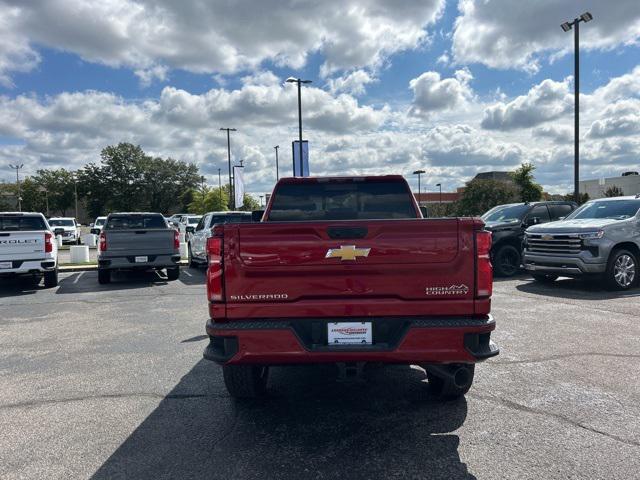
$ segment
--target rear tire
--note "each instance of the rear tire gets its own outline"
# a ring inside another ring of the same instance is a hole
[[[45,288],[53,288],[57,286],[58,286],[58,270],[56,267],[56,269],[52,271],[48,271],[44,273],[44,284]]]
[[[268,380],[269,367],[260,365],[225,365],[223,368],[223,374],[225,385],[229,394],[235,398],[254,398],[259,397],[265,394]]]
[[[521,255],[517,248],[511,245],[502,245],[497,251],[494,257],[494,270],[497,276],[506,277],[510,277],[516,275],[520,269]]]
[[[166,269],[167,273],[167,279],[170,281],[174,281],[178,279],[180,274],[180,270],[179,267],[171,267]]]
[[[109,270],[103,269],[98,269],[98,280],[99,284],[109,284],[111,281],[111,273]]]
[[[617,249],[610,254],[605,275],[605,280],[607,287],[611,290],[627,290],[637,284],[640,271],[638,264],[638,259],[636,255],[630,251],[625,249]]]
[[[462,365],[467,368],[466,377],[463,382],[457,383],[453,379],[439,376],[429,371],[427,366],[427,374],[429,389],[431,393],[439,399],[444,400],[452,400],[464,396],[472,386],[474,377],[475,366],[474,364]]]
[[[553,283],[559,277],[557,276],[559,275],[534,273],[535,274],[531,274],[533,279],[538,282],[548,284]]]
[[[188,245],[188,254],[189,264],[189,268],[194,268],[194,269],[198,267],[198,263],[195,261],[194,260],[192,254],[192,249],[190,243]]]

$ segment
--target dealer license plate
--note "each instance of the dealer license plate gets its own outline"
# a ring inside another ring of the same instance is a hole
[[[146,256],[136,256],[135,258],[135,262],[138,263],[144,263],[148,262],[148,257]]]
[[[328,324],[328,345],[372,345],[372,322],[337,322]]]
[[[8,269],[12,268],[12,262],[8,262],[4,261],[6,262],[0,262],[0,269]]]

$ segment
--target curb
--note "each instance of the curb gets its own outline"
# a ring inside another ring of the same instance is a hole
[[[58,266],[59,273],[61,273],[91,271],[97,270],[97,264],[84,265],[80,265],[66,266],[64,264]],[[183,267],[188,265],[187,261],[181,260],[183,261],[178,262],[178,266]]]

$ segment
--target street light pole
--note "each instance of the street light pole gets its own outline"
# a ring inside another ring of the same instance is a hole
[[[298,99],[299,140],[299,153],[300,171],[299,169],[300,176],[303,176],[303,158],[302,135],[302,124],[301,101],[301,84],[306,84],[311,83],[311,80],[303,80],[299,78],[289,77],[285,82],[292,83],[297,83]]]
[[[230,150],[230,131],[238,131],[234,128],[220,128],[221,131],[226,131],[227,135],[228,164],[229,174],[229,206],[232,211],[234,208],[233,187],[232,184],[232,172]]]
[[[221,168],[218,168],[219,186],[220,205],[220,208],[222,208],[223,201],[223,197],[221,179]]]
[[[576,203],[580,203],[579,186],[579,79],[579,22],[590,22],[594,18],[589,12],[585,12],[579,17],[574,19],[573,22],[566,22],[561,25],[562,30],[566,32],[574,28],[574,195]]]
[[[435,185],[438,187],[439,187],[439,205],[441,208],[442,202],[442,188],[441,183],[439,183]]]
[[[75,174],[73,176],[74,183],[74,187],[75,207],[75,215],[76,223],[78,220],[78,202],[77,183],[77,178]]]
[[[276,181],[280,180],[279,179],[279,174],[278,157],[278,153],[279,145],[277,145],[273,148],[275,149],[276,167]]]
[[[417,170],[413,172],[414,175],[418,175],[418,206],[420,206],[421,188],[421,174],[427,173],[423,170]]]
[[[18,211],[22,211],[21,208],[21,192],[19,174],[19,170],[23,168],[24,164],[17,165],[17,163],[15,166],[11,164],[10,165],[9,165],[11,168],[16,170],[16,177],[17,193],[18,207]]]

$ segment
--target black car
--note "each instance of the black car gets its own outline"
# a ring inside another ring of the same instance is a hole
[[[528,226],[560,220],[577,208],[577,203],[569,201],[548,201],[546,202],[516,203],[496,206],[482,216],[488,230],[493,233],[493,241],[491,255],[494,271],[497,276],[512,276],[519,272],[522,257],[524,233]]]

